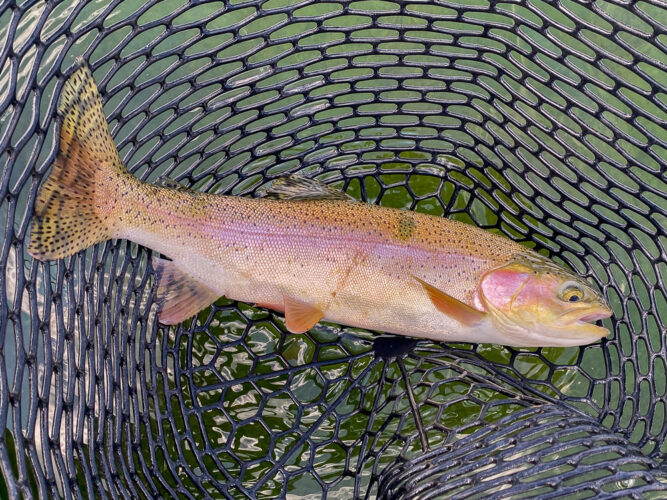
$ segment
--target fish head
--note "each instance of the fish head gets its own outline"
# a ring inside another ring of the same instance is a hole
[[[580,277],[562,268],[550,260],[536,253],[521,254],[508,263],[485,273],[481,278],[476,293],[476,301],[488,314],[498,333],[508,340],[508,345],[535,346],[569,346],[589,344],[609,334],[609,330],[591,323],[612,316],[612,310],[603,296],[589,285]]]

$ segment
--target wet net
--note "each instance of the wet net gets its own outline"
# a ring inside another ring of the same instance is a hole
[[[0,1],[0,216],[2,220],[0,296],[0,496],[29,497],[355,497],[404,498],[665,496],[667,265],[666,109],[667,11],[658,1],[441,0],[429,2],[275,0],[214,2],[50,1]],[[330,183],[365,201],[450,217],[502,233],[576,270],[607,295],[616,315],[603,323],[614,332],[608,340],[581,348],[515,349],[489,345],[436,344],[321,323],[306,335],[287,335],[281,315],[223,298],[193,320],[169,329],[156,324],[149,250],[116,240],[61,261],[41,264],[26,254],[28,224],[38,187],[55,157],[57,143],[56,99],[78,55],[89,61],[104,98],[105,112],[121,155],[132,172],[150,182],[163,174],[202,191],[251,196],[276,177],[295,172]]]

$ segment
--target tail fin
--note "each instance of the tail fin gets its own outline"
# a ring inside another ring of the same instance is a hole
[[[59,151],[51,172],[39,191],[31,226],[31,234],[28,250],[31,255],[40,260],[58,259],[73,254],[94,244],[112,238],[116,222],[115,207],[118,196],[118,186],[130,175],[122,163],[109,131],[98,90],[90,70],[81,59],[79,67],[65,83],[60,100],[58,111],[62,118]]]

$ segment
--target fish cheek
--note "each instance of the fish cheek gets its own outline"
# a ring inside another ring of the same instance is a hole
[[[538,322],[543,325],[549,324],[553,325],[558,323],[558,318],[570,308],[570,303],[560,300],[557,293],[559,282],[556,278],[551,275],[535,275],[530,278],[517,294],[514,304],[515,312],[520,315],[526,320]]]
[[[482,301],[493,307],[505,313],[509,313],[511,309],[517,305],[515,302],[522,295],[521,292],[526,285],[530,278],[529,274],[517,270],[501,268],[490,272],[483,276],[479,287],[482,297]]]

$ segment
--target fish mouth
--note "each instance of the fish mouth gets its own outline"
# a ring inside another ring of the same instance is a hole
[[[489,311],[495,326],[504,338],[503,344],[525,347],[567,347],[584,345],[593,343],[610,334],[608,329],[589,322],[611,317],[612,313],[611,309],[601,304],[568,311],[546,323],[526,321],[521,318],[511,319],[500,311],[493,309]]]
[[[568,329],[574,330],[577,334],[582,335],[589,336],[596,339],[608,336],[610,333],[608,329],[591,323],[611,317],[613,313],[609,307],[596,307],[566,313],[561,318],[566,324]]]
[[[599,311],[585,314],[578,319],[577,322],[582,323],[588,323],[596,321],[610,317],[612,313],[609,309],[604,311]]]

